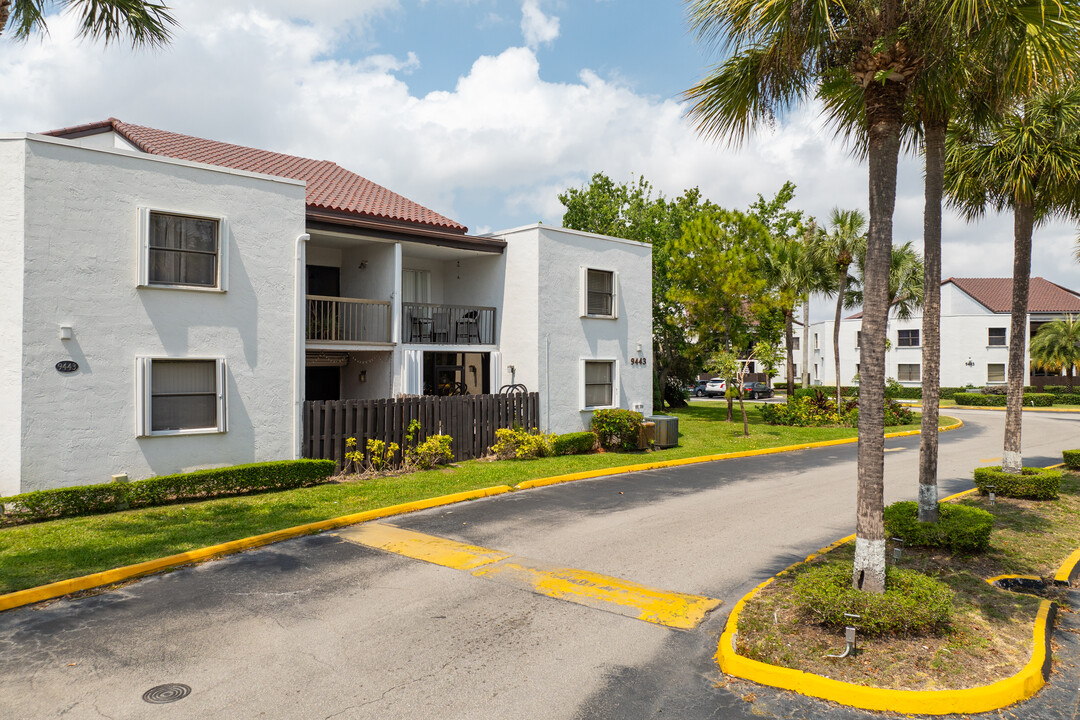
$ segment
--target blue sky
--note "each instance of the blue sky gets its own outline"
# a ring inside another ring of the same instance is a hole
[[[736,148],[700,139],[685,118],[680,96],[716,58],[691,40],[679,0],[305,0],[170,0],[181,26],[169,48],[142,53],[73,40],[74,22],[69,16],[49,16],[50,37],[21,44],[0,40],[0,131],[37,131],[114,117],[138,124],[336,162],[483,233],[535,222],[558,224],[563,213],[556,194],[602,171],[621,182],[642,174],[669,197],[695,185],[720,206],[743,209],[759,194],[772,195],[787,179],[797,183],[796,206],[823,220],[833,207],[866,209],[866,171],[825,128],[813,104],[793,109],[776,127],[762,129],[748,144]],[[944,221],[944,276],[1011,276],[1011,218],[995,216],[973,225],[948,212]],[[1037,232],[1033,255],[1034,274],[1080,289],[1080,269],[1070,256],[1076,228],[1056,223]],[[921,246],[922,206],[921,160],[907,157],[900,165],[894,239]]]

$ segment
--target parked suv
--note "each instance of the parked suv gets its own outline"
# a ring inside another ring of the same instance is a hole
[[[706,394],[706,387],[707,381],[700,380],[695,382],[693,386],[688,389],[690,394],[695,397],[704,397]]]
[[[725,394],[727,382],[719,378],[713,378],[706,383],[705,390],[705,395],[709,397],[723,396]]]

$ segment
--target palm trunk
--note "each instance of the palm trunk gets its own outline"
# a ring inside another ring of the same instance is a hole
[[[2,35],[5,29],[10,16],[10,0],[0,0],[0,35]]]
[[[864,278],[859,414],[856,543],[853,567],[853,587],[880,594],[885,590],[885,544],[883,516],[885,343],[888,315],[889,279],[892,239],[892,221],[895,205],[897,164],[900,142],[900,123],[906,88],[895,82],[870,82],[865,90],[868,131],[869,190],[869,227]],[[894,3],[884,2],[883,14],[894,15],[896,8]]]
[[[787,393],[789,402],[794,396],[794,367],[793,344],[793,308],[785,308],[784,312],[785,322],[785,333],[787,368]]]
[[[919,489],[918,521],[923,522],[938,522],[938,488],[937,483],[939,404],[940,396],[940,311],[942,202],[944,178],[944,152],[946,123],[926,123],[925,130],[925,159],[926,163],[924,225],[924,289],[922,331],[922,410],[920,444]]]
[[[839,343],[840,325],[844,295],[846,290],[848,275],[847,276],[849,266],[846,264],[841,267],[841,277],[834,320],[833,337],[834,356],[836,384],[836,400],[838,412],[841,407],[841,389],[842,381],[840,367],[840,347]]]
[[[803,319],[803,339],[801,344],[802,360],[802,371],[799,382],[801,388],[809,387],[809,375],[808,371],[809,363],[809,294],[804,304]]]
[[[1020,473],[1022,465],[1021,437],[1024,378],[1024,361],[1027,344],[1027,321],[1029,294],[1031,248],[1034,220],[1034,208],[1029,202],[1018,202],[1014,209],[1014,252],[1012,310],[1008,353],[1007,398],[1003,459],[1003,469],[1010,473]]]

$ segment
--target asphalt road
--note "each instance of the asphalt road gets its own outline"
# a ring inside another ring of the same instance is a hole
[[[712,658],[727,613],[736,600],[760,581],[822,546],[853,531],[855,508],[855,445],[642,472],[517,493],[390,519],[400,527],[664,589],[707,596],[724,602],[694,630],[682,631],[528,592],[522,588],[355,544],[334,533],[308,537],[150,578],[91,597],[60,601],[0,614],[0,718],[506,718],[748,718],[787,707],[780,701],[762,707],[723,687]],[[959,412],[967,426],[940,436],[942,494],[968,489],[972,467],[1001,461],[1002,412]],[[1028,414],[1024,416],[1024,459],[1030,466],[1060,463],[1060,449],[1078,445],[1080,415]],[[916,497],[918,437],[887,441],[886,502]],[[143,702],[143,692],[168,682],[191,687],[188,697],[163,706]]]

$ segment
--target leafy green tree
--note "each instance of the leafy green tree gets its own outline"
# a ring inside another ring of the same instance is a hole
[[[666,200],[662,194],[653,195],[653,188],[643,176],[630,183],[616,183],[603,173],[595,173],[586,187],[568,189],[557,197],[566,209],[561,223],[568,228],[650,243],[652,250],[653,369],[657,390],[656,405],[662,409],[669,384],[673,378],[683,382],[691,382],[702,360],[698,346],[690,341],[685,308],[671,296],[672,279],[669,272],[672,243],[681,235],[684,224],[700,214],[717,209],[694,187],[673,200]]]
[[[983,123],[956,123],[950,128],[946,148],[946,190],[952,202],[970,219],[980,218],[988,208],[999,211],[1012,210],[1014,218],[1014,250],[1012,306],[1007,382],[1007,400],[1002,467],[1008,472],[1019,473],[1022,467],[1021,430],[1024,377],[1024,360],[1029,293],[1031,246],[1034,228],[1053,217],[1080,219],[1080,88],[1070,86],[1059,89],[1046,89],[1018,100],[1010,113]]]
[[[80,18],[79,38],[102,39],[107,44],[125,38],[134,46],[158,46],[166,44],[170,40],[172,27],[177,24],[166,5],[138,0],[0,0],[0,34],[8,32],[17,40],[25,40],[35,34],[48,32],[45,20],[46,13],[54,9],[75,12]]]
[[[690,330],[701,348],[710,352],[725,350],[738,355],[750,349],[759,330],[759,318],[768,316],[775,308],[761,264],[770,240],[768,233],[760,221],[745,213],[718,209],[710,213],[702,213],[684,226],[684,232],[673,245],[670,261],[671,297],[684,308]],[[731,405],[729,401],[729,421],[731,417]]]
[[[1073,387],[1074,370],[1080,365],[1080,316],[1069,316],[1061,320],[1048,323],[1039,328],[1031,342],[1030,354],[1033,365],[1044,370],[1059,372],[1064,369],[1067,375],[1069,388]]]

